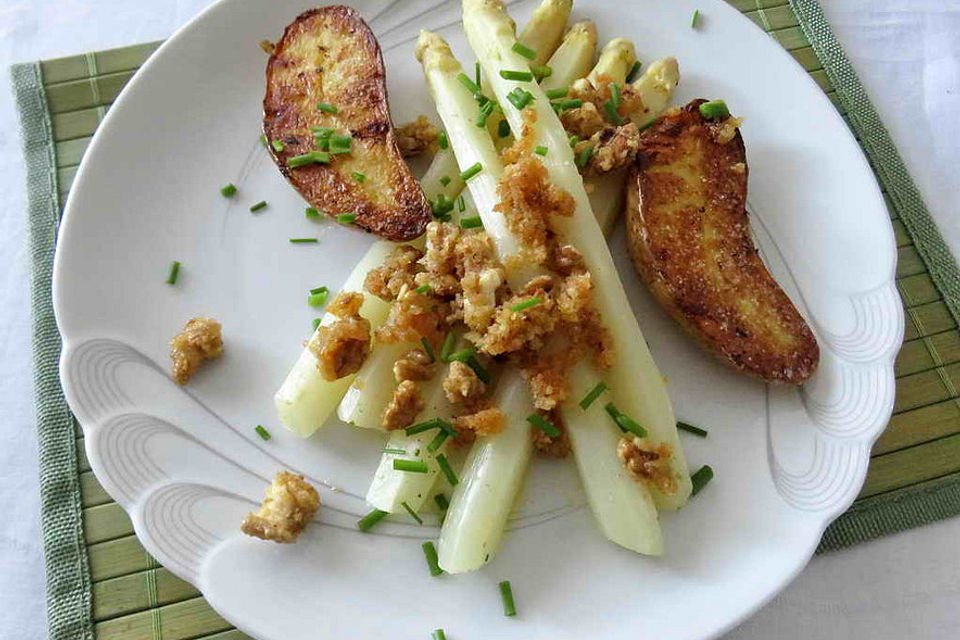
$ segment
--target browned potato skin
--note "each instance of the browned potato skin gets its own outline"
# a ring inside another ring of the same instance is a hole
[[[660,304],[704,347],[735,368],[768,381],[799,384],[808,379],[818,366],[819,348],[809,327],[764,265],[751,238],[746,208],[747,176],[745,149],[739,130],[725,143],[718,140],[723,124],[703,119],[698,109],[703,100],[695,100],[684,107],[667,112],[642,135],[639,155],[628,179],[626,214],[629,251],[635,268]]]
[[[384,66],[379,46],[372,32],[356,11],[346,6],[331,6],[304,12],[287,27],[267,63],[263,129],[268,141],[281,140],[285,147],[279,152],[268,146],[280,170],[307,201],[328,215],[355,212],[357,225],[389,240],[406,241],[421,235],[431,218],[429,206],[417,182],[402,159],[396,143],[387,102]],[[351,154],[333,156],[330,165],[315,164],[293,169],[287,166],[288,158],[317,149],[310,126],[331,127],[342,133],[348,130],[354,137]],[[339,108],[338,114],[323,113],[316,108],[317,102],[327,102]],[[367,179],[361,184],[352,177],[353,171],[365,174]]]

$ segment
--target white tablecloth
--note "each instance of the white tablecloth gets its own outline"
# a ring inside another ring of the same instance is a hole
[[[828,18],[864,82],[954,252],[960,256],[960,216],[957,211],[960,176],[960,0],[821,0]],[[957,638],[960,633],[960,518],[816,558],[784,593],[729,636],[742,640],[871,638],[877,640]],[[8,85],[4,83],[0,96],[0,252],[4,258],[0,284],[0,515],[0,636],[28,640],[45,638],[44,574],[38,522],[36,447],[31,377],[28,266],[25,219],[26,195],[15,113]],[[164,38],[203,8],[210,0],[0,0],[0,66]]]

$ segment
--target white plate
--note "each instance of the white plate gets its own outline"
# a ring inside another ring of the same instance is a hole
[[[305,442],[283,431],[274,416],[271,396],[300,350],[316,311],[305,305],[306,290],[324,283],[335,289],[372,239],[360,233],[303,218],[303,203],[276,170],[258,142],[265,60],[257,41],[276,38],[309,1],[224,0],[207,10],[162,46],[128,85],[99,130],[74,181],[55,262],[55,305],[64,343],[61,372],[68,401],[85,430],[88,457],[104,488],[129,512],[144,547],[173,572],[198,586],[217,611],[251,636],[273,640],[355,637],[425,638],[437,626],[458,638],[709,638],[729,628],[767,601],[805,565],[826,525],[849,505],[862,483],[872,442],[889,417],[894,397],[893,362],[904,324],[894,284],[895,245],[881,194],[855,140],[820,89],[778,44],[721,0],[648,0],[628,11],[601,0],[577,2],[576,15],[595,19],[602,38],[630,36],[644,61],[676,54],[683,74],[675,103],[698,97],[723,97],[745,121],[754,227],[768,265],[813,324],[822,348],[820,371],[804,389],[765,386],[728,370],[694,346],[650,300],[629,268],[621,233],[613,247],[635,308],[681,419],[710,428],[709,439],[683,438],[692,469],[709,462],[717,477],[686,509],[663,517],[667,555],[660,560],[636,556],[605,541],[590,517],[571,461],[535,461],[504,548],[489,567],[469,576],[429,578],[418,545],[438,532],[401,518],[365,535],[354,529],[381,445],[380,435],[333,424]],[[459,2],[370,0],[356,3],[379,36],[387,64],[392,111],[396,122],[433,111],[411,48],[420,27],[440,30],[464,62],[472,61],[459,25]],[[253,540],[238,533],[241,516],[260,500],[267,479],[282,467],[299,470],[324,487],[322,515],[298,544],[284,546]],[[167,342],[189,317],[207,314],[223,322],[227,353],[182,390],[167,378]],[[520,614],[512,619],[501,616],[496,581],[511,579]],[[171,260],[184,263],[177,287],[163,283]],[[536,2],[526,0],[510,8],[522,25]],[[319,235],[317,245],[290,245],[288,237]],[[229,181],[241,189],[230,201],[217,193]],[[253,431],[257,423],[275,436],[263,443]],[[257,215],[246,209],[263,198],[270,206]],[[694,8],[701,9],[701,28],[688,27]]]

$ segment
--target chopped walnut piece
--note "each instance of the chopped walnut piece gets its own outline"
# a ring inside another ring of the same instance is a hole
[[[196,371],[207,361],[222,355],[223,347],[220,323],[210,318],[198,317],[188,321],[183,330],[170,341],[170,356],[172,360],[172,370],[171,375],[178,384],[185,385]]]
[[[526,349],[536,351],[542,347],[546,336],[555,328],[558,318],[554,311],[555,303],[543,288],[536,290],[515,295],[503,302],[495,311],[492,323],[486,332],[479,338],[477,343],[481,351],[490,355],[504,354]],[[540,302],[521,311],[512,311],[513,306],[529,300],[534,297],[540,298]]]
[[[285,471],[279,471],[267,488],[265,499],[258,511],[247,515],[242,522],[241,531],[251,536],[280,543],[291,543],[296,541],[303,530],[315,514],[320,505],[320,499],[317,491],[301,476]]]
[[[327,311],[340,319],[328,325],[321,325],[306,346],[317,359],[317,369],[325,380],[333,381],[358,371],[369,353],[371,324],[368,320],[358,315],[364,299],[363,293],[341,292],[328,306]]]
[[[648,439],[644,438],[622,436],[618,442],[616,452],[618,457],[630,474],[634,478],[651,484],[665,494],[673,494],[677,489],[677,481],[671,472],[670,466],[671,450],[667,444],[653,445]]]
[[[405,354],[394,363],[393,368],[394,378],[398,384],[404,381],[421,381],[429,379],[431,376],[433,367],[431,359],[423,349],[413,349]]]
[[[640,131],[633,122],[617,127],[606,127],[594,135],[588,143],[594,147],[587,169],[594,174],[601,174],[625,167],[633,163],[636,158],[640,142]]]
[[[553,410],[569,396],[569,387],[567,381],[567,372],[570,366],[576,362],[578,358],[579,351],[565,350],[557,353],[533,355],[531,363],[523,367],[523,374],[527,381],[534,405],[538,409],[545,411]]]
[[[568,276],[574,273],[579,273],[587,271],[583,256],[574,246],[567,244],[555,246],[548,266],[559,275],[564,276]]]
[[[434,148],[438,135],[438,130],[426,117],[421,115],[415,120],[401,125],[394,128],[397,144],[402,156],[407,157],[418,155]]]
[[[410,380],[403,380],[396,389],[391,400],[385,408],[381,423],[385,430],[393,430],[405,428],[411,425],[418,414],[424,408],[424,403],[420,395],[416,383]]]
[[[260,47],[263,52],[269,55],[273,55],[275,50],[275,43],[265,39],[259,42]]]
[[[386,323],[376,331],[377,339],[385,343],[408,342],[419,342],[422,337],[434,345],[443,338],[445,319],[447,315],[447,305],[432,295],[418,293],[414,290],[406,290],[391,307]]]
[[[342,318],[352,317],[358,315],[364,301],[364,294],[357,292],[340,292],[329,304],[326,310],[333,315]]]
[[[571,451],[571,445],[565,425],[562,420],[558,411],[550,411],[545,417],[548,421],[560,430],[560,436],[552,437],[536,427],[531,429],[531,436],[535,450],[542,455],[547,457],[560,458],[566,457]]]
[[[486,408],[478,411],[474,413],[460,416],[454,419],[454,426],[460,431],[469,431],[478,436],[488,436],[496,433],[502,430],[506,423],[506,418],[500,409],[494,408]]]
[[[565,130],[570,134],[574,134],[584,140],[589,139],[607,126],[606,121],[593,102],[584,101],[582,106],[561,112],[560,119]]]
[[[364,289],[370,293],[386,301],[393,301],[399,296],[404,287],[412,289],[417,286],[415,279],[417,273],[421,270],[417,262],[423,257],[423,252],[409,245],[400,245],[388,256],[383,265],[370,270],[365,277]]]
[[[461,282],[463,291],[462,302],[463,311],[462,318],[464,323],[472,330],[479,333],[484,332],[492,320],[496,308],[497,298],[497,293],[504,281],[502,270],[498,268],[487,268],[480,271],[471,271],[465,274]]]
[[[443,382],[443,388],[447,398],[452,403],[466,403],[480,398],[486,391],[486,385],[476,374],[471,367],[462,362],[454,361],[450,365],[446,376]]]

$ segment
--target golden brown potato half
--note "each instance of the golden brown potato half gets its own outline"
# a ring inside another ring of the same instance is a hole
[[[764,265],[751,238],[746,208],[747,168],[744,144],[735,119],[706,120],[698,109],[703,100],[695,100],[684,107],[667,112],[643,134],[637,162],[628,179],[627,222],[629,252],[637,271],[664,308],[707,349],[739,370],[769,381],[798,384],[807,380],[818,367],[819,347],[809,327]]]
[[[305,12],[286,28],[282,38],[275,45],[267,65],[263,130],[268,140],[282,142],[281,152],[267,144],[279,169],[306,200],[329,216],[355,212],[357,225],[389,240],[406,241],[421,235],[431,218],[429,205],[398,151],[387,102],[384,66],[379,46],[372,32],[356,11],[345,6],[330,6]],[[332,156],[330,163],[291,168],[287,163],[289,158],[317,150],[312,127],[332,128],[342,134],[349,132],[353,138],[351,153]],[[321,102],[333,105],[339,111],[330,114],[317,108]],[[364,174],[362,183],[354,177],[354,173]]]

